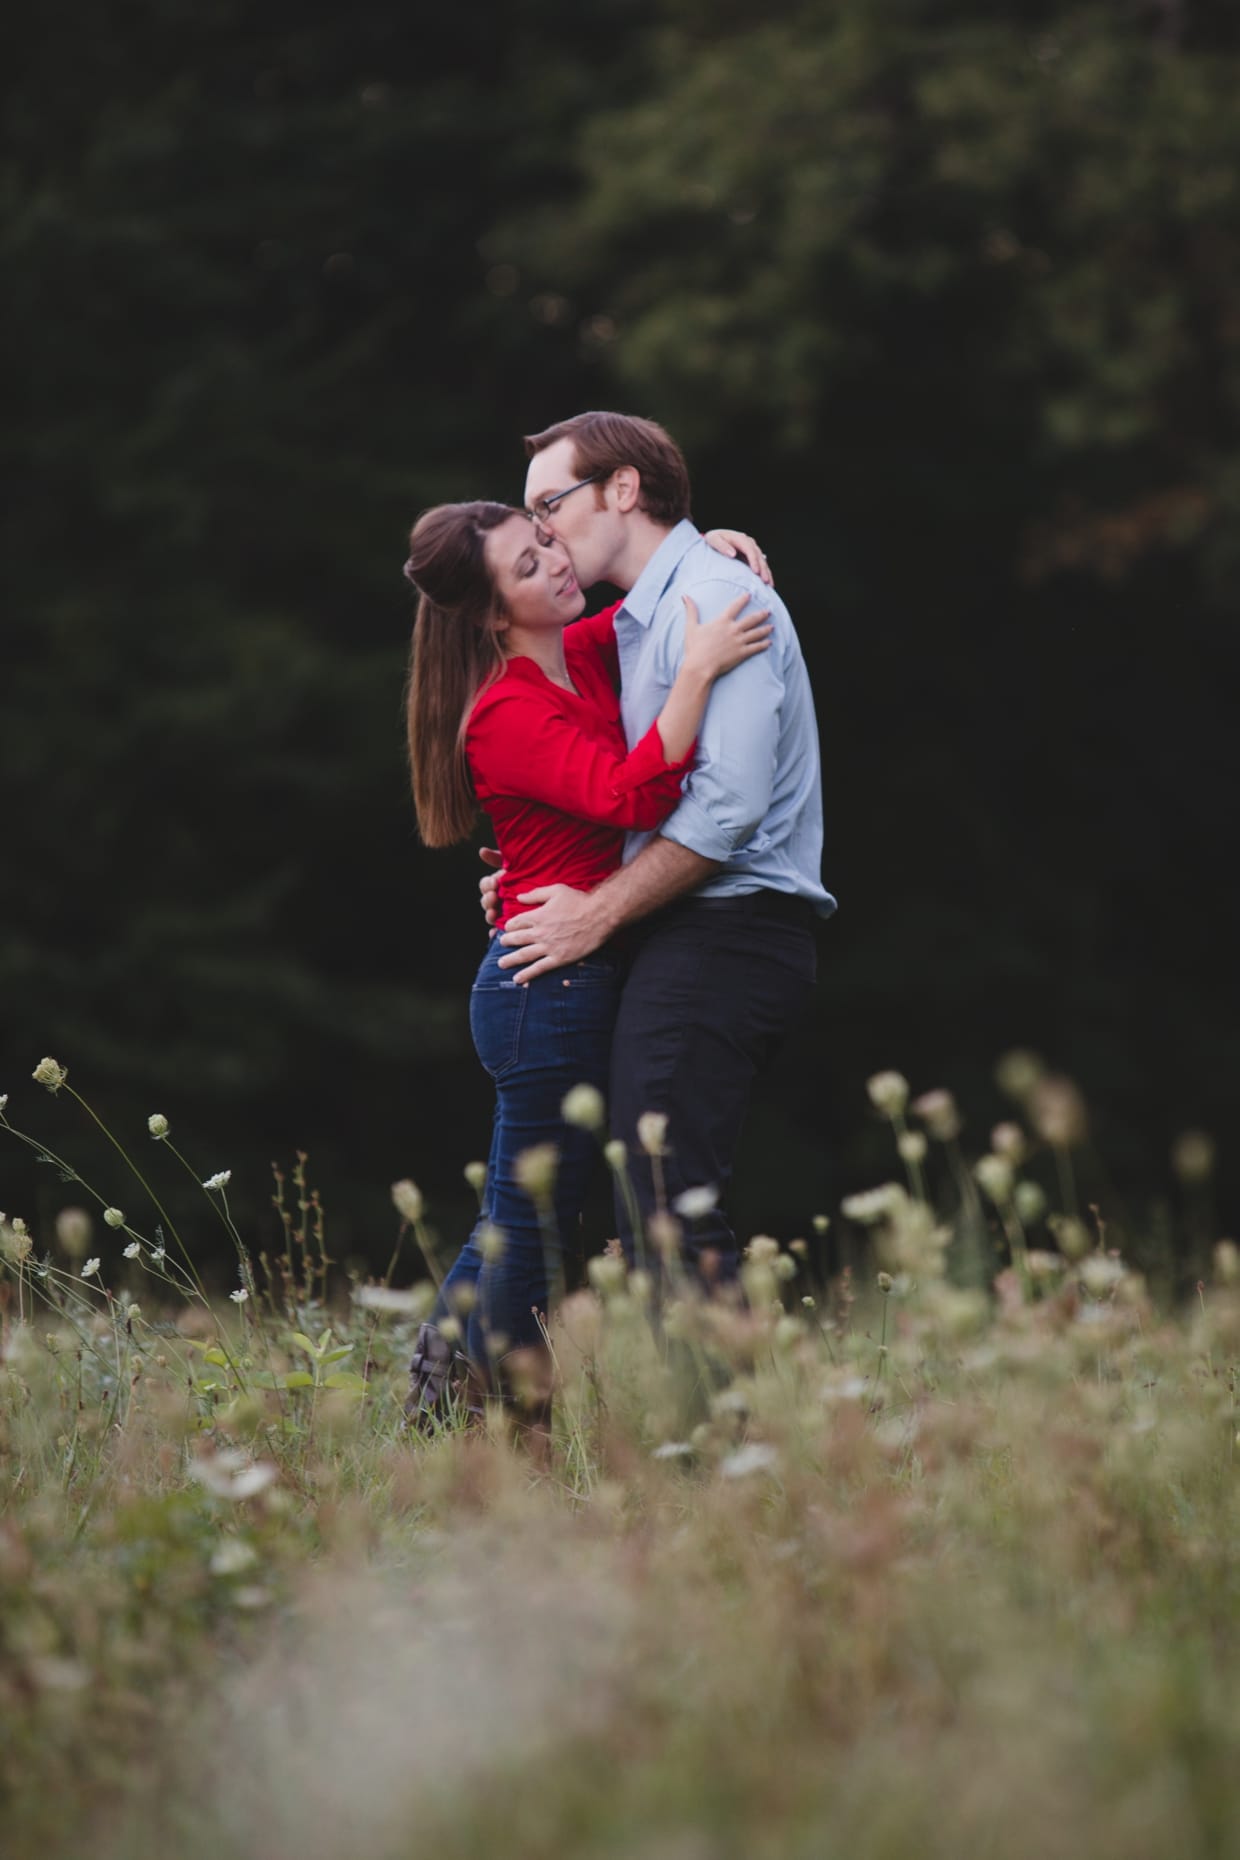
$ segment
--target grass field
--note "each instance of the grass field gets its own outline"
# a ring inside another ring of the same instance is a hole
[[[891,1078],[871,1082],[904,1177],[846,1205],[842,1218],[870,1247],[865,1271],[813,1284],[805,1247],[750,1242],[742,1300],[701,1303],[678,1281],[674,1227],[659,1235],[671,1286],[656,1324],[649,1279],[605,1258],[551,1329],[560,1378],[551,1456],[514,1447],[498,1413],[483,1432],[450,1425],[428,1440],[401,1431],[406,1359],[424,1292],[336,1283],[326,1273],[314,1196],[291,1180],[282,1259],[254,1260],[237,1234],[241,1298],[213,1307],[165,1226],[148,1234],[97,1195],[104,1231],[63,1220],[53,1242],[5,1219],[0,1425],[0,1849],[6,1858],[281,1860],[642,1855],[657,1860],[904,1860],[1235,1856],[1240,1850],[1236,1363],[1240,1356],[1240,1257],[1228,1242],[1188,1307],[1162,1311],[1092,1221],[1047,1214],[1038,1172],[1072,1198],[1073,1097],[1047,1081],[936,1213],[922,1197],[927,1144],[956,1145],[949,1101],[925,1103],[917,1121]],[[203,1190],[228,1225],[226,1180]]]

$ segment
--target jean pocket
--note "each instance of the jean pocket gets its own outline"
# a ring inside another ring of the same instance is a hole
[[[473,987],[470,999],[470,1027],[476,1051],[485,1070],[497,1081],[505,1076],[517,1062],[523,1025],[529,1001],[529,987],[506,981]]]

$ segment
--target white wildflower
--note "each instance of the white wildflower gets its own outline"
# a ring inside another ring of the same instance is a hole
[[[216,1173],[203,1181],[202,1186],[209,1191],[219,1191],[225,1188],[231,1179],[231,1170],[225,1170]]]
[[[571,1089],[562,1100],[561,1115],[567,1124],[596,1132],[602,1128],[605,1116],[605,1105],[602,1095],[592,1084],[581,1083]]]
[[[425,1282],[413,1287],[400,1289],[382,1285],[364,1285],[355,1287],[352,1295],[354,1303],[364,1309],[414,1317],[420,1320],[428,1316],[435,1297],[434,1287]]]
[[[690,1220],[699,1219],[710,1213],[717,1206],[718,1194],[714,1187],[707,1185],[686,1189],[676,1198],[673,1204],[675,1210],[683,1219]]]
[[[238,1575],[251,1569],[258,1562],[258,1555],[254,1548],[239,1538],[229,1537],[223,1540],[212,1554],[209,1566],[212,1574],[224,1577]]]
[[[742,1446],[725,1458],[720,1464],[719,1470],[722,1477],[733,1479],[743,1478],[754,1474],[774,1472],[780,1461],[775,1447],[765,1443],[753,1442]]]
[[[868,1080],[866,1089],[872,1104],[884,1116],[890,1119],[900,1115],[908,1102],[909,1086],[907,1079],[898,1071],[888,1070],[875,1074]]]
[[[420,1190],[412,1180],[405,1178],[391,1185],[391,1199],[396,1209],[405,1221],[411,1224],[416,1224],[422,1219],[424,1208],[424,1199]]]
[[[891,1218],[901,1212],[907,1204],[908,1197],[903,1187],[896,1183],[887,1183],[870,1190],[857,1193],[845,1198],[841,1205],[841,1210],[847,1218],[867,1225]]]
[[[1080,1263],[1080,1280],[1093,1298],[1103,1299],[1115,1289],[1124,1276],[1124,1269],[1121,1262],[1105,1254],[1093,1252]]]
[[[81,1276],[83,1280],[89,1279],[98,1274],[101,1266],[101,1259],[97,1257],[92,1257],[85,1262],[81,1269]]]
[[[231,1301],[238,1305],[241,1305],[248,1301],[250,1295],[247,1289],[242,1288],[229,1294]]]
[[[272,1485],[278,1477],[277,1468],[269,1461],[250,1461],[240,1449],[224,1449],[210,1456],[191,1457],[188,1468],[189,1475],[217,1496],[238,1501],[254,1497]]]
[[[140,1242],[134,1241],[125,1248],[123,1256],[129,1260],[134,1260],[140,1258],[141,1252]]]
[[[33,1080],[45,1086],[54,1095],[67,1080],[67,1069],[61,1065],[53,1057],[43,1057],[32,1073]]]
[[[670,1441],[662,1443],[653,1450],[652,1458],[659,1461],[668,1461],[692,1457],[695,1450],[692,1444],[686,1441]]]

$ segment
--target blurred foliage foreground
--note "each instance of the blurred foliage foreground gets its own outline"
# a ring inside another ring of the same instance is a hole
[[[1076,1099],[1011,1059],[1004,1074],[1029,1115],[997,1129],[988,1155],[960,1169],[955,1207],[937,1212],[921,1193],[928,1145],[956,1146],[955,1108],[943,1092],[912,1107],[897,1073],[869,1081],[906,1175],[846,1201],[842,1218],[869,1236],[866,1272],[814,1283],[805,1242],[750,1241],[737,1299],[697,1300],[682,1282],[672,1213],[647,1237],[661,1250],[668,1289],[656,1320],[651,1276],[604,1255],[552,1327],[561,1384],[551,1453],[536,1458],[508,1438],[501,1416],[423,1438],[400,1430],[405,1361],[428,1288],[374,1280],[325,1297],[318,1207],[302,1180],[288,1199],[284,1258],[256,1262],[233,1227],[242,1284],[222,1312],[205,1301],[171,1231],[139,1236],[118,1207],[104,1214],[121,1260],[85,1255],[80,1222],[43,1255],[20,1217],[4,1219],[0,1393],[0,1781],[7,1859],[101,1856],[508,1856],[845,1856],[1220,1856],[1240,1851],[1236,1364],[1240,1354],[1240,1254],[1223,1240],[1189,1310],[1164,1313],[1097,1224],[1048,1210],[1024,1163],[1035,1144],[1053,1149],[1069,1201]],[[423,1214],[416,1188],[397,1183],[393,1199],[415,1229]],[[143,1306],[113,1286],[127,1268],[146,1276]],[[202,1184],[228,1226],[226,1175]],[[63,1068],[43,1061],[41,1082],[68,1094]]]

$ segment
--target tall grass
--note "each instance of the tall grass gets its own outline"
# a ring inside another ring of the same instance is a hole
[[[1081,1106],[1040,1074],[1020,1083],[1022,1113],[970,1168],[942,1093],[911,1120],[904,1081],[884,1074],[870,1088],[904,1179],[849,1200],[841,1217],[869,1250],[867,1271],[814,1282],[808,1246],[753,1239],[737,1296],[702,1302],[677,1270],[677,1222],[654,1224],[671,1288],[656,1315],[652,1275],[604,1257],[550,1325],[559,1378],[553,1452],[544,1463],[513,1447],[499,1414],[473,1432],[449,1423],[425,1440],[402,1431],[405,1366],[425,1292],[330,1283],[320,1211],[300,1165],[279,1256],[263,1260],[234,1228],[241,1298],[216,1309],[200,1293],[192,1257],[123,1218],[88,1277],[80,1223],[47,1240],[0,1222],[6,1266],[0,1375],[0,1847],[8,1860],[165,1855],[243,1860],[640,1854],[662,1860],[999,1856],[1229,1856],[1240,1850],[1236,1365],[1240,1354],[1240,1257],[1226,1241],[1188,1308],[1165,1310],[1072,1199]],[[142,1271],[142,1310],[112,1285]],[[932,1208],[925,1184],[941,1177],[952,1189]]]

